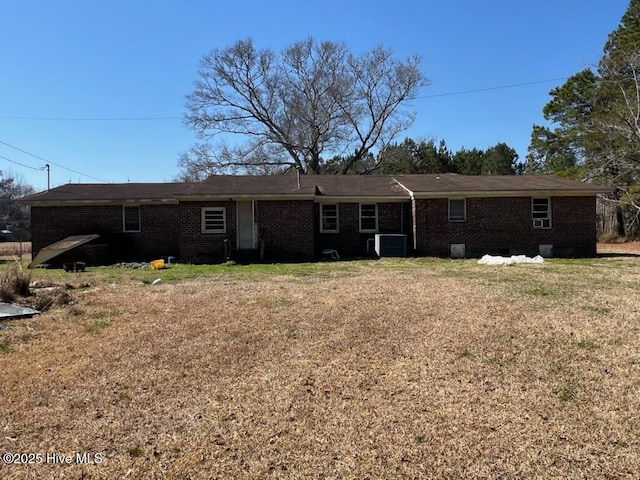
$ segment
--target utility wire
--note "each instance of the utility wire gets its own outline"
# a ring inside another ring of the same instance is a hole
[[[90,122],[92,121],[96,122],[101,121],[153,121],[174,120],[178,120],[182,118],[177,116],[155,117],[31,117],[9,116],[0,116],[0,120],[18,120],[41,121],[86,121]]]
[[[43,121],[151,121],[178,120],[182,118],[177,116],[165,116],[155,117],[151,116],[135,117],[40,117],[0,116],[0,120],[20,120]],[[498,86],[437,94],[421,96],[415,97],[418,99],[423,99],[459,95],[506,89],[565,80],[570,77],[561,77],[559,78],[549,79]]]
[[[15,146],[0,140],[0,144],[2,144],[32,157],[38,159],[47,163],[55,165],[63,169],[94,180],[104,183],[109,183],[108,181],[91,176],[73,169],[69,168],[57,163],[34,154]]]
[[[415,97],[418,98],[431,98],[449,96],[466,94],[482,92],[496,90],[513,88],[537,84],[548,83],[562,80],[566,80],[570,77],[562,77],[553,79],[543,80],[514,84],[499,86],[476,89],[438,94],[423,96]]]
[[[1,155],[0,154],[0,158],[10,162],[21,166],[24,167],[39,171],[47,169],[45,168],[47,167],[42,167],[38,168],[21,163]]]

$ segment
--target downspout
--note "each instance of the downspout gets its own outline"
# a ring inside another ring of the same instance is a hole
[[[411,201],[412,211],[412,232],[413,246],[414,252],[417,248],[417,220],[416,201],[415,197],[414,192],[401,183],[398,179],[394,177],[393,180],[402,188],[408,193]],[[402,211],[402,221],[403,217],[404,208]]]
[[[412,209],[412,227],[413,241],[413,245],[414,251],[417,250],[417,213],[416,200],[413,192],[410,192],[411,201]]]

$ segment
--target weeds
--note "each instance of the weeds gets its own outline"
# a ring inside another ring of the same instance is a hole
[[[96,320],[91,323],[86,325],[85,326],[84,330],[88,333],[95,333],[100,331],[101,330],[109,327],[112,326],[112,323],[108,321],[104,320]]]
[[[143,456],[144,453],[143,450],[138,447],[132,447],[134,448],[129,448],[127,452],[128,452],[129,456],[133,458],[137,458]]]
[[[592,340],[580,340],[582,341],[578,341],[574,342],[574,345],[578,348],[583,349],[589,351],[593,351],[599,348],[599,347],[598,343]]]
[[[21,264],[13,263],[5,270],[0,280],[0,301],[7,302],[14,302],[19,297],[27,297],[30,293],[29,286],[30,280],[30,276],[24,272]]]
[[[293,329],[294,328],[291,328],[287,329],[285,334],[287,339],[293,340],[298,338],[298,335],[297,330]]]
[[[575,380],[571,380],[565,384],[553,392],[561,402],[568,402],[575,399],[581,385],[579,381]]]

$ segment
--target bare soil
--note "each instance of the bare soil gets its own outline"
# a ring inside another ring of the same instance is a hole
[[[552,260],[542,265],[484,267],[471,260],[396,260],[356,263],[337,271],[329,264],[313,271],[278,275],[235,271],[157,285],[142,284],[135,276],[103,279],[91,276],[92,286],[70,290],[76,303],[54,308],[33,320],[5,322],[0,334],[0,448],[1,452],[70,455],[72,464],[54,464],[57,457],[21,457],[32,465],[0,464],[0,478],[192,479],[325,478],[504,478],[634,478],[640,470],[640,297],[640,258],[600,258],[588,260]],[[77,454],[99,454],[100,464],[78,464]],[[76,282],[89,278],[77,273]]]

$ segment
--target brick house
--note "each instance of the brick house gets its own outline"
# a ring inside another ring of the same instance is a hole
[[[342,258],[367,256],[374,253],[398,255],[473,257],[485,254],[539,254],[562,256],[594,256],[596,252],[596,194],[609,191],[592,185],[553,176],[470,176],[444,174],[440,175],[334,176],[241,176],[213,176],[200,183],[67,184],[23,199],[31,208],[33,253],[48,245],[72,235],[99,234],[98,239],[63,255],[59,261],[71,258],[99,265],[125,260],[145,260],[173,256],[184,262],[217,262],[247,254],[249,258],[279,261],[309,261],[321,258],[327,250],[336,250]]]

